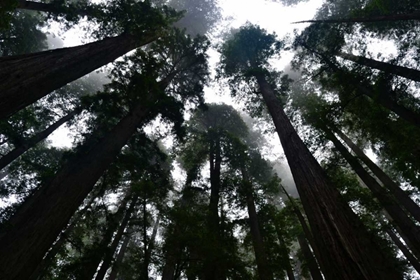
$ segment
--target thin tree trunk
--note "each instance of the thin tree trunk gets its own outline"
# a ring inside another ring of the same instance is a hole
[[[263,240],[260,229],[257,212],[256,210],[253,193],[252,186],[245,168],[243,168],[242,171],[243,182],[243,186],[245,189],[246,196],[247,208],[249,219],[250,228],[252,239],[255,256],[259,278],[261,280],[268,280],[273,279],[273,275],[268,265],[268,261]]]
[[[66,163],[51,181],[43,186],[23,203],[16,213],[7,223],[7,227],[4,227],[0,235],[0,246],[2,250],[0,257],[0,279],[9,280],[16,280],[27,279],[38,265],[45,253],[51,246],[62,229],[79,206],[92,189],[97,180],[113,161],[127,141],[136,131],[138,127],[143,121],[150,109],[141,104],[136,106],[134,110],[125,117],[93,147],[88,153],[82,154]]]
[[[127,212],[132,211],[135,203],[135,198],[131,203],[130,208],[129,206],[130,211],[126,210],[128,202],[132,198],[130,190],[125,196],[118,209],[116,213],[111,216],[106,229],[102,236],[101,240],[94,244],[89,248],[85,254],[85,258],[83,263],[81,266],[81,275],[78,276],[78,279],[83,280],[92,280],[102,260],[107,253],[108,246],[111,242],[113,236],[116,231],[120,229],[119,225],[122,220],[126,221],[125,220],[127,215],[129,216],[132,214]]]
[[[5,57],[0,58],[0,95],[0,119],[4,119],[31,104],[54,90],[59,88],[77,79],[114,60],[128,52],[136,48],[152,42],[158,37],[157,35],[147,36],[139,40],[128,34],[124,34],[119,36],[98,41],[80,46],[45,51],[36,53]]]
[[[379,16],[363,17],[358,18],[338,19],[315,20],[307,20],[303,21],[293,22],[293,24],[300,23],[361,23],[372,22],[401,21],[416,20],[420,20],[420,14],[419,10],[409,14],[396,14]]]
[[[347,74],[349,82],[354,83],[354,87],[362,94],[367,96],[380,105],[397,114],[401,118],[414,125],[420,128],[420,114],[397,103],[397,101],[391,96],[396,94],[390,89],[384,91],[379,93],[375,93],[374,87],[365,82],[366,83],[361,84],[359,80]],[[311,52],[317,55],[333,70],[339,73],[346,74],[346,72],[336,65],[325,55],[316,51],[308,46],[304,43],[299,44],[304,47]]]
[[[289,250],[287,247],[283,237],[282,236],[281,232],[277,224],[275,224],[276,231],[278,239],[279,239],[280,247],[281,252],[286,263],[286,273],[289,280],[295,280],[295,278],[292,265],[290,261]]]
[[[108,280],[116,280],[118,274],[119,268],[122,263],[125,254],[130,240],[130,236],[126,235],[119,251],[115,262],[112,267],[112,270],[108,278]],[[100,279],[102,280],[104,278]]]
[[[414,222],[410,219],[401,207],[386,191],[363,167],[354,156],[353,157],[347,149],[335,136],[332,132],[325,128],[324,131],[326,132],[327,136],[334,144],[337,149],[350,165],[355,172],[371,191],[386,211],[392,218],[394,223],[398,226],[411,242],[416,249],[420,252],[420,228],[416,226]]]
[[[313,280],[323,280],[323,278],[318,266],[315,258],[311,251],[304,234],[299,234],[298,239],[298,241],[305,259],[308,265],[309,270]]]
[[[70,120],[76,115],[82,111],[80,109],[76,109],[60,119],[44,130],[36,134],[29,139],[25,141],[19,143],[19,145],[2,157],[0,159],[0,170],[8,165],[19,157],[28,150],[33,147],[40,142],[45,139],[58,128],[62,125]]]
[[[302,227],[304,235],[308,241],[310,246],[312,249],[314,253],[315,257],[315,262],[319,264],[319,267],[323,270],[322,266],[320,262],[321,257],[320,254],[321,254],[317,247],[315,246],[315,242],[311,231],[307,224],[305,219],[299,208],[294,200],[287,192],[283,186],[281,186],[284,192],[288,198],[292,205],[294,211]]]
[[[218,252],[214,248],[221,249],[220,238],[220,233],[218,209],[220,195],[221,173],[221,153],[220,140],[216,139],[211,145],[210,150],[210,176],[211,190],[209,207],[208,224],[209,242],[211,242],[213,249],[207,254],[205,262],[205,280],[217,280],[221,279],[220,262],[219,256],[214,252]]]
[[[365,155],[362,149],[361,149],[346,136],[343,132],[336,128],[333,128],[333,131],[337,133],[342,140],[350,147],[357,157],[361,159],[363,162],[383,184],[394,196],[402,207],[403,207],[420,223],[420,208],[395,182],[372,161]]]
[[[386,228],[385,231],[390,237],[396,245],[401,251],[409,262],[410,262],[413,267],[417,272],[420,276],[420,263],[416,258],[409,250],[400,240],[398,236],[389,228]]]
[[[420,83],[420,71],[413,69],[396,65],[391,64],[364,57],[342,52],[336,54],[336,55],[347,60],[349,60],[361,65],[380,70],[385,72],[390,73],[416,81]]]
[[[144,259],[144,272],[145,278],[142,279],[147,280],[149,279],[149,268],[151,260],[152,252],[154,248],[155,242],[156,237],[159,225],[159,217],[157,217],[153,227],[152,234],[148,243],[144,242],[145,246]],[[147,234],[145,234],[145,237],[147,237]]]
[[[113,259],[114,253],[116,250],[130,219],[135,208],[138,199],[136,195],[132,200],[129,207],[125,213],[124,217],[119,226],[114,238],[112,242],[105,252],[102,264],[95,278],[95,280],[101,280],[105,278],[106,273],[111,265]]]
[[[374,243],[373,239],[356,215],[342,198],[338,190],[329,183],[326,175],[319,164],[309,151],[294,129],[284,112],[280,101],[266,80],[263,74],[257,74],[256,76],[264,101],[273,120],[290,167],[314,236],[316,247],[323,249],[320,261],[325,267],[325,276],[327,280],[346,279],[352,280],[357,279],[376,279],[380,280],[389,279],[393,280],[402,278],[393,266],[391,261],[383,254],[378,245]]]

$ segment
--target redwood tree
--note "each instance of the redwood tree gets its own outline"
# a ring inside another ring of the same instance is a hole
[[[324,250],[321,254],[321,262],[325,268],[325,278],[330,279],[401,279],[401,275],[395,270],[390,261],[382,252],[361,222],[340,195],[338,191],[330,182],[319,164],[299,137],[283,110],[282,102],[271,81],[272,75],[268,70],[268,59],[282,46],[273,35],[269,35],[263,30],[257,27],[249,25],[240,29],[221,49],[220,75],[226,77],[235,90],[242,84],[247,83],[261,94],[258,100],[264,104],[272,118],[282,145],[291,170],[313,233],[316,246]],[[285,79],[283,78],[282,88],[286,87]]]

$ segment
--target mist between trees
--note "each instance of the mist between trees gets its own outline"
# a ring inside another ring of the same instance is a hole
[[[221,280],[226,279],[313,279],[318,280],[391,279],[420,279],[420,213],[418,192],[420,185],[420,125],[418,37],[420,4],[410,1],[324,1],[308,24],[282,37],[250,21],[235,29],[224,9],[228,4],[223,1],[164,0],[63,1],[34,2],[8,0],[0,8],[0,192],[2,204],[0,214],[0,279],[10,280],[71,279],[161,279],[165,280],[188,279]],[[74,47],[47,49],[60,43],[45,32],[52,23],[59,27],[58,37],[70,29],[83,33],[88,42]],[[63,148],[50,138],[61,127],[65,127],[73,144]],[[271,1],[285,9],[304,7],[305,1]],[[230,100],[231,104],[207,102],[204,91],[221,93],[215,100]],[[391,47],[392,53],[372,46],[382,43]],[[292,59],[285,67],[278,62],[292,54]],[[101,68],[104,74],[93,74]]]

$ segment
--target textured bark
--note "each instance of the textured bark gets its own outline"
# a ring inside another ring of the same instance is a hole
[[[368,58],[347,53],[339,52],[341,53],[335,54],[340,57],[354,62],[361,65],[380,70],[385,72],[390,73],[416,81],[420,83],[420,71],[413,69],[408,68],[383,62]]]
[[[33,147],[40,142],[45,139],[58,128],[65,123],[70,120],[76,115],[82,111],[78,109],[71,112],[67,115],[63,117],[44,130],[34,135],[34,136],[27,140],[19,143],[19,145],[14,147],[14,149],[7,153],[7,154],[0,158],[0,169],[2,169],[19,157],[28,150]]]
[[[298,237],[298,241],[305,259],[308,265],[309,270],[313,280],[323,280],[323,278],[318,266],[315,258],[311,251],[304,234],[300,234]]]
[[[121,264],[123,260],[130,240],[130,236],[126,235],[119,251],[115,262],[112,267],[112,270],[108,278],[108,280],[116,280],[117,278],[119,267]],[[104,278],[100,279],[102,280]]]
[[[252,185],[249,179],[249,177],[245,169],[243,167],[242,171],[243,181],[243,187],[245,188],[247,207],[248,212],[250,229],[257,267],[258,275],[260,280],[268,280],[273,279],[273,275],[268,265],[268,261],[263,240],[261,233],[253,194]]]
[[[31,104],[54,90],[59,88],[95,70],[96,69],[109,63],[133,49],[149,43],[156,39],[157,36],[150,36],[138,40],[128,34],[124,34],[117,37],[103,39],[103,40],[79,46],[45,51],[36,53],[14,56],[0,58],[0,95],[0,119],[4,119],[21,109]]]
[[[129,207],[125,213],[120,225],[119,226],[114,238],[112,242],[105,252],[102,264],[95,278],[95,280],[101,280],[105,278],[106,273],[111,265],[113,259],[114,253],[116,250],[130,219],[135,208],[137,201],[137,197],[134,197],[131,202]]]
[[[401,251],[409,262],[410,262],[413,267],[417,272],[420,276],[420,263],[416,258],[410,251],[400,240],[398,236],[389,228],[388,228],[385,230],[392,240]]]
[[[365,17],[342,19],[336,19],[316,20],[309,20],[294,22],[292,23],[362,23],[373,22],[396,21],[420,20],[420,12],[416,11],[415,12],[408,14],[397,14],[389,15],[377,16]]]
[[[398,185],[380,168],[364,154],[363,150],[359,148],[356,144],[352,142],[350,138],[349,138],[337,128],[333,128],[333,131],[337,133],[340,138],[349,146],[356,155],[373,173],[383,184],[397,200],[399,204],[403,207],[420,223],[420,208]]]
[[[72,221],[67,227],[60,235],[58,239],[51,248],[38,266],[32,274],[28,280],[35,280],[40,279],[44,272],[50,265],[59,251],[67,240],[68,237],[71,233],[79,221],[79,220],[86,212],[91,206],[97,195],[92,196],[88,203],[79,211],[72,217]]]
[[[27,279],[38,265],[45,253],[51,246],[60,232],[66,225],[73,214],[92,189],[98,179],[113,161],[127,141],[142,122],[149,110],[142,105],[137,105],[134,110],[125,117],[93,147],[86,153],[78,156],[66,163],[51,181],[42,186],[33,196],[28,198],[15,214],[5,225],[0,235],[0,246],[2,250],[0,257],[0,279],[9,280],[16,280]]]
[[[309,222],[312,230],[316,247],[322,248],[321,262],[325,268],[325,276],[327,280],[346,279],[352,280],[357,279],[398,279],[402,278],[393,266],[391,261],[386,258],[369,233],[355,214],[328,180],[326,175],[319,164],[309,151],[294,129],[284,112],[281,104],[275,93],[267,82],[263,74],[257,74],[256,76],[264,101],[273,120],[280,139]]]
[[[407,215],[401,207],[386,191],[364,168],[358,161],[336,137],[332,132],[325,128],[324,131],[326,132],[327,136],[334,144],[337,149],[350,165],[355,172],[370,190],[393,220],[393,221],[401,230],[410,241],[416,250],[420,251],[420,229]]]

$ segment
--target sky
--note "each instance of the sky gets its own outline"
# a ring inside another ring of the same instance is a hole
[[[217,28],[215,32],[225,32],[232,28],[238,28],[247,22],[257,24],[269,32],[275,32],[280,39],[287,34],[292,33],[295,28],[302,29],[308,25],[304,24],[292,24],[292,22],[308,19],[312,19],[315,14],[316,10],[321,4],[322,0],[314,0],[291,7],[285,7],[281,4],[267,0],[219,0],[222,11],[223,18],[228,18],[229,20],[222,23],[222,27]],[[278,137],[275,134],[267,135],[267,139],[269,146],[264,149],[265,155],[269,160],[278,162],[275,167],[285,186],[292,195],[297,196],[297,192],[289,169],[286,163]],[[60,32],[60,27],[56,24],[52,24],[49,31],[56,36],[50,35],[50,48],[69,47],[84,44],[83,33],[80,28],[74,28],[64,33]],[[241,110],[241,105],[230,97],[228,89],[218,87],[216,83],[205,89],[205,100],[209,103],[225,103],[233,106],[236,110]],[[67,147],[71,147],[73,140],[72,133],[64,125],[49,137],[54,146]],[[292,53],[287,53],[275,62],[275,67],[281,70],[287,66],[292,58]],[[209,61],[210,65],[214,70],[219,58],[219,56],[215,48],[209,49]],[[179,171],[174,173],[175,180],[182,180],[183,176]]]

